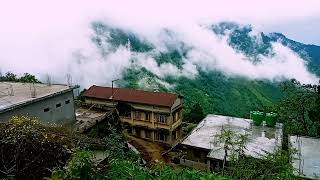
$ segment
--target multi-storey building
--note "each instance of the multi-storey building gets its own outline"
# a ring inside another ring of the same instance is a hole
[[[103,87],[92,85],[84,94],[84,99],[87,104],[94,104],[104,108],[116,108],[118,110],[121,121],[127,129],[129,134],[142,138],[164,143],[171,144],[175,143],[181,137],[182,133],[181,122],[182,124],[182,113],[183,101],[182,96],[177,95],[172,93],[154,92],[122,88],[117,88]]]

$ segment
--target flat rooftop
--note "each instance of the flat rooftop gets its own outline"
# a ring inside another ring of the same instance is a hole
[[[0,82],[0,113],[8,109],[13,108],[16,106],[22,105],[26,103],[41,99],[42,98],[70,90],[70,87],[66,85],[52,85],[48,86],[47,84],[38,84],[26,83],[4,82]],[[31,96],[36,95],[33,97]]]
[[[297,150],[298,152],[295,156],[295,158],[293,162],[293,167],[298,170],[298,175],[316,179],[320,177],[320,139],[313,138],[309,137],[290,136],[290,142],[291,146]]]
[[[76,109],[76,129],[81,133],[89,129],[95,125],[99,122],[105,119],[106,117],[110,112],[99,112],[94,110],[81,108],[77,108],[79,109]]]
[[[208,157],[218,159],[223,159],[224,155],[223,144],[218,142],[217,136],[221,134],[222,129],[229,129],[238,134],[248,134],[248,141],[245,152],[246,154],[257,158],[261,156],[266,154],[266,152],[272,152],[276,149],[281,145],[282,137],[282,124],[278,124],[273,128],[267,127],[262,125],[260,126],[254,126],[251,119],[247,119],[224,116],[216,115],[209,115],[198,124],[198,125],[190,134],[181,144],[195,147],[210,150]]]

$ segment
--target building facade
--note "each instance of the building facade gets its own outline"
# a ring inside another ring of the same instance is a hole
[[[183,98],[175,94],[170,93],[152,92],[121,88],[113,88],[96,86],[92,86],[85,92],[84,96],[86,104],[93,104],[105,108],[115,108],[117,109],[122,123],[129,133],[137,137],[153,141],[165,143],[171,145],[181,138],[182,134],[182,129],[181,125],[183,117],[182,118]]]
[[[6,122],[10,120],[12,116],[26,115],[39,118],[42,122],[55,123],[67,123],[75,120],[75,113],[73,88],[65,85],[56,85],[36,84],[22,83],[0,82],[0,122]]]

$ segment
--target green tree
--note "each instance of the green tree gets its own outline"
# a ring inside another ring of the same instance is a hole
[[[285,134],[292,134],[310,136],[320,136],[320,131],[318,131],[319,127],[320,118],[319,114],[320,112],[320,108],[319,85],[301,85],[297,80],[293,80],[282,83],[281,87],[285,93],[285,96],[277,106],[277,110],[279,115],[279,120],[284,123],[285,127],[284,128]]]
[[[186,121],[194,123],[199,123],[205,116],[202,106],[201,107],[200,103],[195,103],[191,108],[189,112],[186,113],[185,118]]]
[[[17,75],[11,72],[7,72],[5,75],[4,80],[7,81],[17,81]]]
[[[38,79],[37,80],[35,76],[28,73],[24,73],[24,75],[19,78],[18,81],[28,83],[40,83],[40,81]]]
[[[245,179],[249,180],[254,179],[285,179],[287,180],[296,179],[293,173],[293,168],[290,162],[291,162],[292,152],[290,148],[288,151],[282,151],[280,148],[273,153],[268,153],[260,158],[259,159],[245,155],[246,144],[247,144],[249,140],[247,134],[240,134],[236,133],[231,130],[227,129],[222,129],[221,134],[217,136],[220,144],[221,142],[223,147],[224,153],[224,158],[223,165],[221,173],[224,176],[229,176],[235,179]]]

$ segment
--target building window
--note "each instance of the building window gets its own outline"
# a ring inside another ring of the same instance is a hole
[[[44,112],[48,112],[50,109],[51,108],[46,108],[45,107]]]
[[[158,137],[160,141],[166,141],[166,136],[164,132],[160,132],[159,135],[159,137]]]
[[[151,136],[151,131],[150,130],[146,130],[145,132],[146,138],[151,139],[152,139]]]
[[[59,104],[56,104],[56,108],[57,108],[61,107],[61,103],[57,103]]]
[[[138,128],[135,129],[135,134],[137,137],[141,137],[141,130]]]
[[[70,100],[66,100],[65,103],[65,104],[69,104],[70,102]]]
[[[166,124],[167,122],[167,116],[162,114],[159,114],[157,117],[158,124],[159,123]]]

